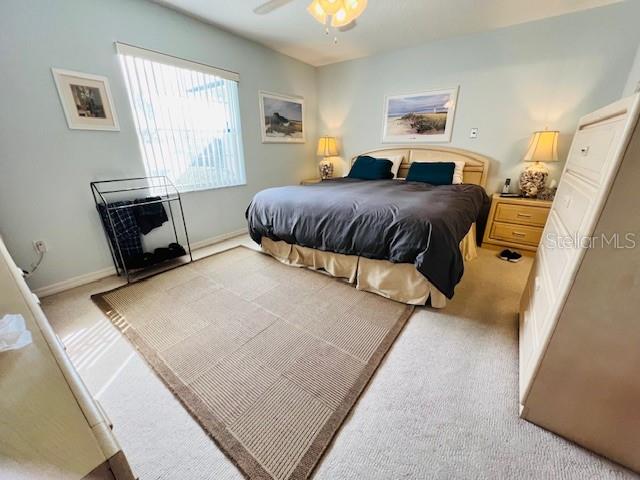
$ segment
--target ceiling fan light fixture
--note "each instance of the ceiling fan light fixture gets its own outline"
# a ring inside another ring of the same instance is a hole
[[[349,14],[353,15],[354,19],[361,15],[367,6],[367,0],[343,0],[346,9]]]
[[[342,28],[351,24],[363,13],[367,6],[367,0],[313,0],[307,8],[308,12],[320,23],[326,26],[328,31],[329,25],[334,28]]]
[[[328,15],[325,12],[321,5],[319,0],[313,0],[306,9],[318,22],[322,24],[326,24]]]
[[[349,17],[347,10],[343,7],[337,11],[335,15],[332,16],[331,21],[331,27],[341,27],[351,22],[354,19]]]
[[[343,0],[318,0],[319,3],[326,15],[334,16],[343,6]]]

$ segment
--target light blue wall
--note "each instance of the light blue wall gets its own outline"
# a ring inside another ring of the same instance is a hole
[[[3,0],[0,4],[0,73],[0,232],[17,262],[25,268],[35,259],[31,241],[44,238],[51,249],[40,271],[29,281],[36,288],[109,267],[111,262],[89,191],[91,180],[144,174],[136,134],[113,42],[121,41],[240,72],[240,99],[248,186],[185,194],[185,204],[192,240],[197,241],[245,227],[244,211],[255,191],[271,186],[291,183],[316,174],[314,144],[318,134],[333,133],[341,138],[344,158],[381,145],[383,96],[460,85],[460,95],[451,145],[484,153],[494,159],[488,189],[495,190],[506,176],[516,178],[522,168],[521,159],[532,131],[546,127],[561,130],[561,153],[564,157],[579,116],[621,97],[640,38],[636,20],[640,17],[640,2],[633,1],[485,33],[442,41],[315,69],[269,49],[143,0]],[[68,129],[50,71],[51,66],[109,76],[122,131],[118,132],[73,131]],[[258,95],[259,89],[305,96],[308,142],[303,145],[265,145],[260,142]],[[480,128],[480,138],[472,140],[467,137],[471,127]]]
[[[639,44],[636,54],[634,62],[629,73],[628,79],[622,96],[627,96],[632,94],[640,89],[640,46]]]
[[[35,288],[108,267],[111,261],[89,190],[89,181],[144,174],[134,124],[113,43],[120,41],[239,72],[241,77],[239,90],[248,186],[185,194],[185,211],[192,239],[198,241],[245,227],[244,211],[254,193],[269,186],[293,183],[315,174],[316,162],[314,147],[317,113],[315,68],[160,6],[141,0],[1,0],[0,5],[0,78],[0,232],[17,262],[25,269],[34,259],[32,240],[45,239],[51,249],[41,269],[30,281]],[[50,70],[52,66],[108,76],[121,126],[121,132],[80,131],[68,129]],[[303,96],[306,101],[307,143],[303,145],[262,144],[260,139],[258,93],[259,89]]]
[[[344,158],[381,146],[384,96],[444,88],[459,85],[460,89],[451,145],[479,152],[493,158],[487,190],[497,190],[507,176],[516,179],[523,168],[522,159],[532,132],[547,127],[561,131],[560,148],[561,158],[565,156],[579,117],[620,97],[640,38],[640,1],[630,1],[619,4],[474,35],[446,40],[319,68],[318,83],[320,133],[334,134],[342,138]],[[470,140],[468,133],[472,127],[479,127],[479,138]],[[555,176],[561,169],[561,164],[554,167]]]

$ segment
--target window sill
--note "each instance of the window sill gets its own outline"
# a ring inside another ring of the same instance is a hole
[[[178,186],[178,190],[181,195],[208,191],[225,189],[238,187],[242,187],[247,186],[246,182],[236,184],[212,187],[205,187],[193,189],[181,190]]]

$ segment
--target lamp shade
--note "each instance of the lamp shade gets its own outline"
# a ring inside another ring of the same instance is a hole
[[[327,20],[327,14],[318,0],[313,0],[307,8],[307,11],[319,22],[324,25]]]
[[[317,155],[325,157],[336,156],[338,155],[337,143],[335,137],[323,136],[318,141]]]
[[[321,6],[324,11],[327,15],[335,15],[337,11],[341,8],[343,4],[343,0],[318,0],[318,2]]]
[[[331,25],[336,28],[343,27],[348,25],[361,15],[367,6],[367,0],[343,0],[343,6],[332,16]]]
[[[557,147],[559,132],[557,131],[535,131],[529,145],[528,150],[524,158],[524,162],[553,162],[558,161],[558,156]]]

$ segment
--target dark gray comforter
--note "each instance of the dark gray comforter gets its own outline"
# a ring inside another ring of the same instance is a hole
[[[470,184],[435,186],[424,183],[393,180],[368,181],[345,178],[339,178],[308,186],[292,186],[266,189],[256,194],[246,212],[250,235],[255,242],[261,243],[262,236],[320,250],[387,260],[397,263],[414,263],[418,271],[449,298],[453,297],[455,287],[462,277],[464,266],[459,244],[474,222],[478,221],[480,232],[484,227],[489,200],[482,187]]]

